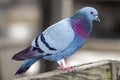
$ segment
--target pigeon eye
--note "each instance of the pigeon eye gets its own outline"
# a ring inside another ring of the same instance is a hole
[[[90,13],[93,14],[93,12]]]

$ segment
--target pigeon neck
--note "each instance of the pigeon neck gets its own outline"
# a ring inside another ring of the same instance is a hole
[[[74,19],[78,19],[82,16],[84,15],[81,13],[76,13],[75,15],[70,18]]]
[[[77,34],[80,38],[85,39],[88,37],[92,29],[92,21],[91,23],[88,19],[87,20],[85,16],[79,16],[79,18],[72,18],[73,31],[74,30],[76,34],[76,36]]]
[[[92,26],[92,20],[89,19],[88,16],[87,16],[81,12],[76,13],[73,17],[72,15],[71,19],[81,20],[84,21],[88,23],[91,23]]]

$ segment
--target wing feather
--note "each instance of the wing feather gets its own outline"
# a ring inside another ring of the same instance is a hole
[[[70,18],[65,18],[67,19],[64,19],[52,25],[43,32],[42,31],[42,35],[43,35],[46,42],[49,46],[57,50],[52,51],[54,50],[49,50],[49,48],[45,46],[45,45],[41,40],[41,34],[39,35],[38,42],[40,48],[46,53],[55,53],[59,51],[59,52],[63,50],[73,41],[75,34],[72,28],[72,24]],[[34,47],[35,43],[35,40],[33,40],[32,44]]]

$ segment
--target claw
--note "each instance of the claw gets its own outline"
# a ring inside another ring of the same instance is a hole
[[[71,67],[67,67],[64,69],[68,72],[72,72],[76,71],[76,67],[74,66],[69,66]]]
[[[76,71],[76,67],[75,66],[65,67],[61,66],[56,69],[62,70],[66,70],[68,72],[72,72]]]

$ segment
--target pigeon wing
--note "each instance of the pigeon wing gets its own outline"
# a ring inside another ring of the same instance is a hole
[[[38,47],[44,51],[44,52],[50,54],[51,52],[51,54],[62,51],[63,50],[67,47],[69,46],[69,45],[74,39],[75,34],[72,28],[72,26],[70,18],[65,18],[67,19],[64,19],[52,25],[43,32],[33,40],[32,45],[33,46]]]

